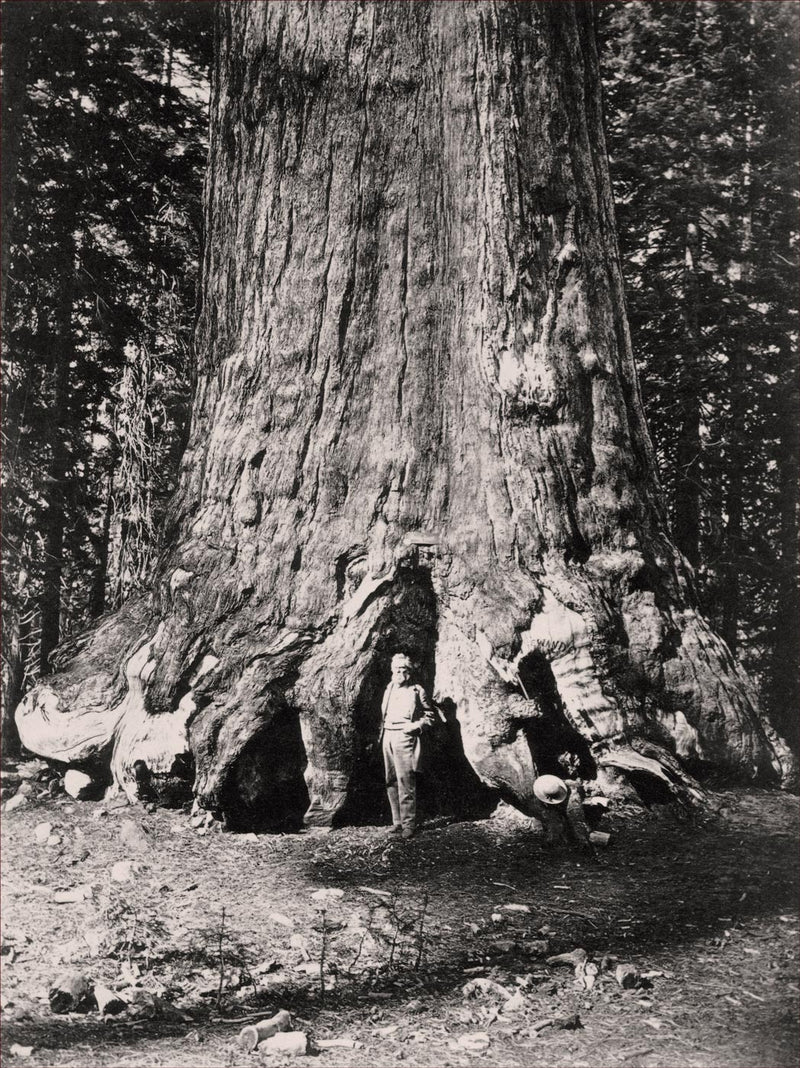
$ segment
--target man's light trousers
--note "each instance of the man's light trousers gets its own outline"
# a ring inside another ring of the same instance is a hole
[[[414,832],[416,819],[416,774],[419,761],[420,740],[418,735],[410,735],[401,730],[384,730],[382,744],[387,792],[391,809],[393,825],[402,825],[404,830]]]

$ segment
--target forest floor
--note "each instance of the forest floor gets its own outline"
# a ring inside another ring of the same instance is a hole
[[[687,821],[668,808],[623,810],[604,819],[613,844],[594,860],[566,850],[547,851],[529,821],[506,808],[482,822],[432,821],[411,842],[396,841],[379,827],[346,828],[329,834],[233,835],[214,826],[195,828],[186,813],[37,796],[34,789],[23,806],[3,816],[2,1064],[78,1066],[286,1065],[287,1055],[241,1050],[235,1040],[242,1027],[285,1007],[309,1040],[310,1063],[322,1067],[461,1066],[784,1068],[798,1064],[798,798],[770,791],[740,790],[714,793],[720,812],[710,819]],[[61,973],[76,969],[121,993],[128,1006],[118,1015],[52,1013],[47,990]],[[617,957],[587,990],[568,965],[546,964],[546,957],[578,948],[599,964],[604,954]],[[614,977],[615,964],[636,964],[644,977],[638,987],[623,990]],[[463,987],[477,978],[491,983],[466,995]],[[55,894],[72,889],[80,900],[60,903]],[[320,956],[324,947],[326,992],[321,997]],[[331,1038],[344,1045],[320,1049]]]

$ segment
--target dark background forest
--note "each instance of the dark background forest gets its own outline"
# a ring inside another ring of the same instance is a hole
[[[201,210],[214,11],[208,0],[178,3],[12,2],[2,3],[3,97],[2,267],[3,271],[3,680],[7,712],[27,688],[71,651],[85,626],[146,586],[159,553],[159,534],[179,468],[192,395],[195,288],[203,241]],[[798,582],[798,375],[798,8],[794,2],[649,2],[597,4],[597,24],[605,82],[606,125],[633,344],[675,542],[694,566],[704,612],[759,683],[763,705],[780,732],[797,746]]]

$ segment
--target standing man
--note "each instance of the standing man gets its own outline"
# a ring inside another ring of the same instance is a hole
[[[411,838],[416,832],[416,777],[421,747],[420,736],[423,729],[433,726],[436,721],[434,709],[422,686],[411,683],[412,665],[408,657],[401,653],[392,657],[391,666],[392,678],[383,696],[381,734],[387,792],[391,809],[394,833],[401,833],[403,838]]]

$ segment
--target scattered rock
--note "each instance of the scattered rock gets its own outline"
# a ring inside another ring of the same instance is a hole
[[[495,940],[488,948],[488,952],[493,955],[502,955],[512,953],[517,947],[517,943],[512,940]]]
[[[528,1003],[521,991],[516,991],[504,1005],[502,1010],[504,1015],[510,1015],[516,1013],[525,1011],[528,1005]]]
[[[132,881],[135,876],[140,870],[140,866],[137,862],[130,860],[117,861],[111,868],[110,871],[112,881],[122,883]]]
[[[587,952],[583,948],[578,948],[568,953],[560,954],[548,957],[546,961],[547,965],[561,965],[575,967],[586,963],[588,956]]]
[[[307,1054],[308,1044],[308,1039],[305,1033],[297,1031],[284,1031],[275,1034],[258,1044],[260,1050],[292,1056],[303,1056]]]
[[[513,998],[512,991],[493,980],[485,978],[476,978],[469,981],[462,989],[462,995],[466,998],[477,996],[479,994],[495,994],[507,999]]]
[[[247,1051],[255,1050],[259,1043],[281,1032],[288,1032],[291,1025],[291,1017],[287,1010],[281,1010],[272,1017],[244,1027],[239,1033],[237,1040],[239,1047]]]
[[[84,800],[93,792],[94,784],[90,776],[76,769],[69,769],[66,773],[64,779],[64,789],[67,794],[77,800]]]
[[[300,952],[305,961],[311,961],[311,955],[308,949],[308,942],[305,936],[299,933],[293,933],[290,937],[290,946]]]
[[[539,957],[546,955],[550,947],[548,940],[533,940],[531,941],[522,943],[521,947],[528,955]]]
[[[637,987],[641,984],[641,975],[640,970],[636,965],[630,964],[620,964],[616,967],[615,974],[615,978],[620,987],[624,989],[633,989]]]
[[[49,847],[53,847],[58,845],[63,842],[63,837],[57,834],[53,834],[48,837],[46,844]]]
[[[308,960],[301,963],[295,966],[295,971],[311,976],[318,976],[320,971],[320,966],[319,961]],[[332,973],[331,966],[326,962],[324,969],[324,974],[328,975]]]
[[[31,1056],[34,1050],[35,1046],[25,1046],[15,1043],[10,1046],[9,1051],[11,1055],[25,1059]]]
[[[64,890],[58,890],[54,892],[53,899],[56,903],[76,903],[91,899],[93,896],[93,887],[89,884],[83,884],[73,888]]]
[[[73,1012],[87,1013],[94,1007],[93,988],[92,983],[84,974],[77,972],[71,972],[64,975],[49,989],[48,1000],[52,1012],[58,1014]]]
[[[51,835],[52,829],[52,824],[48,822],[44,822],[38,824],[34,829],[34,838],[37,844],[43,845],[47,842]]]
[[[561,1017],[554,1018],[553,1022],[553,1026],[558,1029],[567,1030],[572,1030],[581,1029],[583,1026],[579,1015],[577,1013]]]
[[[341,899],[344,895],[344,891],[337,888],[325,888],[316,891],[311,894],[312,900],[322,903],[329,903]]]
[[[522,913],[530,915],[531,909],[528,905],[511,903],[500,906],[505,911]]]
[[[589,834],[589,841],[595,846],[603,848],[607,847],[609,844],[612,836],[606,832],[594,831]]]
[[[5,802],[5,811],[8,812],[14,811],[27,803],[27,797],[23,794],[18,793]]]
[[[489,1048],[491,1041],[490,1036],[485,1032],[474,1032],[460,1036],[453,1045],[459,1050],[470,1052],[481,1052]]]
[[[290,918],[283,914],[274,912],[268,914],[268,919],[275,923],[289,928],[294,927],[294,923]]]
[[[141,825],[132,820],[124,820],[120,826],[119,833],[120,841],[129,849],[142,851],[149,850],[150,844],[146,833]]]
[[[112,933],[108,928],[100,927],[87,927],[82,931],[82,936],[90,951],[93,957],[99,956],[105,950],[110,950],[113,939]]]

